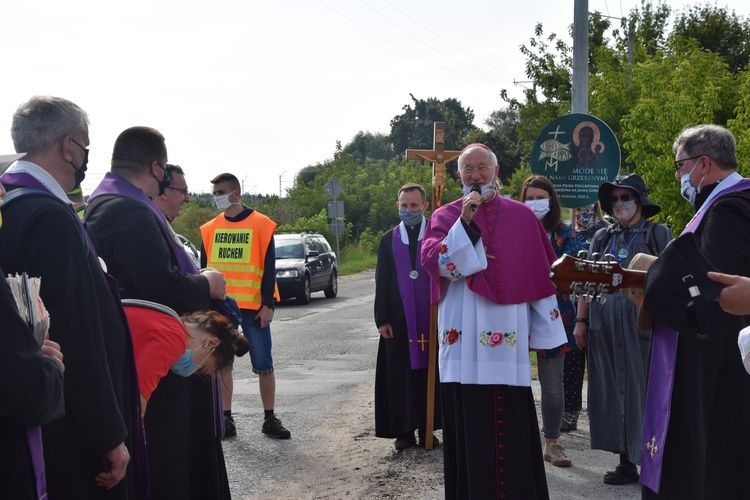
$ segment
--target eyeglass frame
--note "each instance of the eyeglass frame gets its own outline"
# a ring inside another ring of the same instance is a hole
[[[168,186],[164,189],[169,189],[171,190],[180,192],[183,196],[183,197],[187,197],[188,195],[188,188],[177,188],[170,186]]]
[[[481,166],[476,169],[472,168],[468,169],[459,169],[459,172],[464,173],[472,176],[475,171],[481,173],[479,174],[483,174],[491,170],[494,167],[484,166],[485,165]]]
[[[71,141],[75,144],[84,152],[85,156],[85,161],[87,164],[88,160],[89,154],[89,149],[84,147],[79,143],[71,136]]]
[[[700,158],[707,155],[700,154],[702,155],[699,155],[674,161],[675,169],[676,172],[680,172],[684,166],[684,162],[691,160]]]

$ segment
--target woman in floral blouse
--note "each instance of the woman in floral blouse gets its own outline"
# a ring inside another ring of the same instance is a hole
[[[545,442],[544,459],[555,466],[566,467],[571,465],[571,461],[558,441],[560,435],[564,406],[563,368],[565,354],[577,348],[573,335],[575,312],[575,304],[567,293],[557,293],[557,299],[559,308],[568,339],[567,343],[556,348],[537,352],[538,374],[542,392],[541,403],[543,430]],[[570,226],[562,222],[559,198],[553,185],[546,177],[534,175],[526,179],[521,189],[520,199],[534,211],[550,238],[552,246],[559,258],[564,254],[575,256],[583,247]]]

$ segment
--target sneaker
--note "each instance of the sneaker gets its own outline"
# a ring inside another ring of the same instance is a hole
[[[289,431],[284,427],[279,419],[275,415],[271,415],[265,419],[262,428],[262,433],[276,439],[289,439],[291,435],[290,431]]]
[[[237,435],[236,426],[232,416],[226,416],[225,414],[224,421],[224,438],[233,437]]]
[[[565,453],[565,448],[558,443],[546,443],[543,457],[545,461],[550,462],[553,466],[562,467],[568,467],[572,465],[570,458]]]

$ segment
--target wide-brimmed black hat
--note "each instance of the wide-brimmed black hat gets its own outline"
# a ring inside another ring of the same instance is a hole
[[[651,200],[646,196],[648,189],[641,176],[635,173],[629,174],[621,174],[617,176],[613,182],[606,182],[601,185],[598,191],[598,197],[601,207],[607,214],[612,215],[612,205],[610,201],[612,190],[616,187],[628,188],[636,191],[640,202],[643,208],[643,218],[649,218],[660,212],[661,208],[658,204]]]

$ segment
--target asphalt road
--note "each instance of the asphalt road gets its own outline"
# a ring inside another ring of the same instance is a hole
[[[339,297],[326,299],[322,292],[314,293],[310,305],[300,306],[288,301],[277,307],[272,325],[273,351],[277,385],[276,412],[293,436],[289,441],[279,441],[268,438],[260,433],[263,416],[256,377],[251,371],[248,357],[235,360],[233,411],[239,435],[223,442],[231,489],[234,499],[301,498],[344,498],[339,490],[326,489],[326,484],[308,484],[302,492],[292,486],[292,479],[306,471],[314,478],[323,477],[319,482],[326,483],[326,465],[330,466],[330,437],[346,433],[350,442],[356,441],[358,432],[372,431],[371,406],[359,410],[358,421],[338,419],[336,414],[351,406],[372,405],[368,400],[373,381],[378,334],[373,321],[374,272],[368,272],[339,279]],[[588,423],[584,415],[577,431],[562,436],[561,440],[573,462],[573,467],[562,469],[545,463],[551,499],[640,499],[640,486],[636,484],[615,487],[603,485],[601,478],[617,464],[617,458],[614,454],[589,450]],[[439,489],[415,497],[423,500],[443,497]],[[357,475],[351,481],[362,481],[364,472],[357,465]],[[376,454],[389,455],[386,442]],[[331,477],[329,483],[346,481],[347,477]],[[538,404],[539,389],[536,383],[534,389]],[[342,428],[342,425],[363,427],[361,429]],[[431,451],[441,457],[441,450]],[[363,498],[354,494],[346,498]]]

